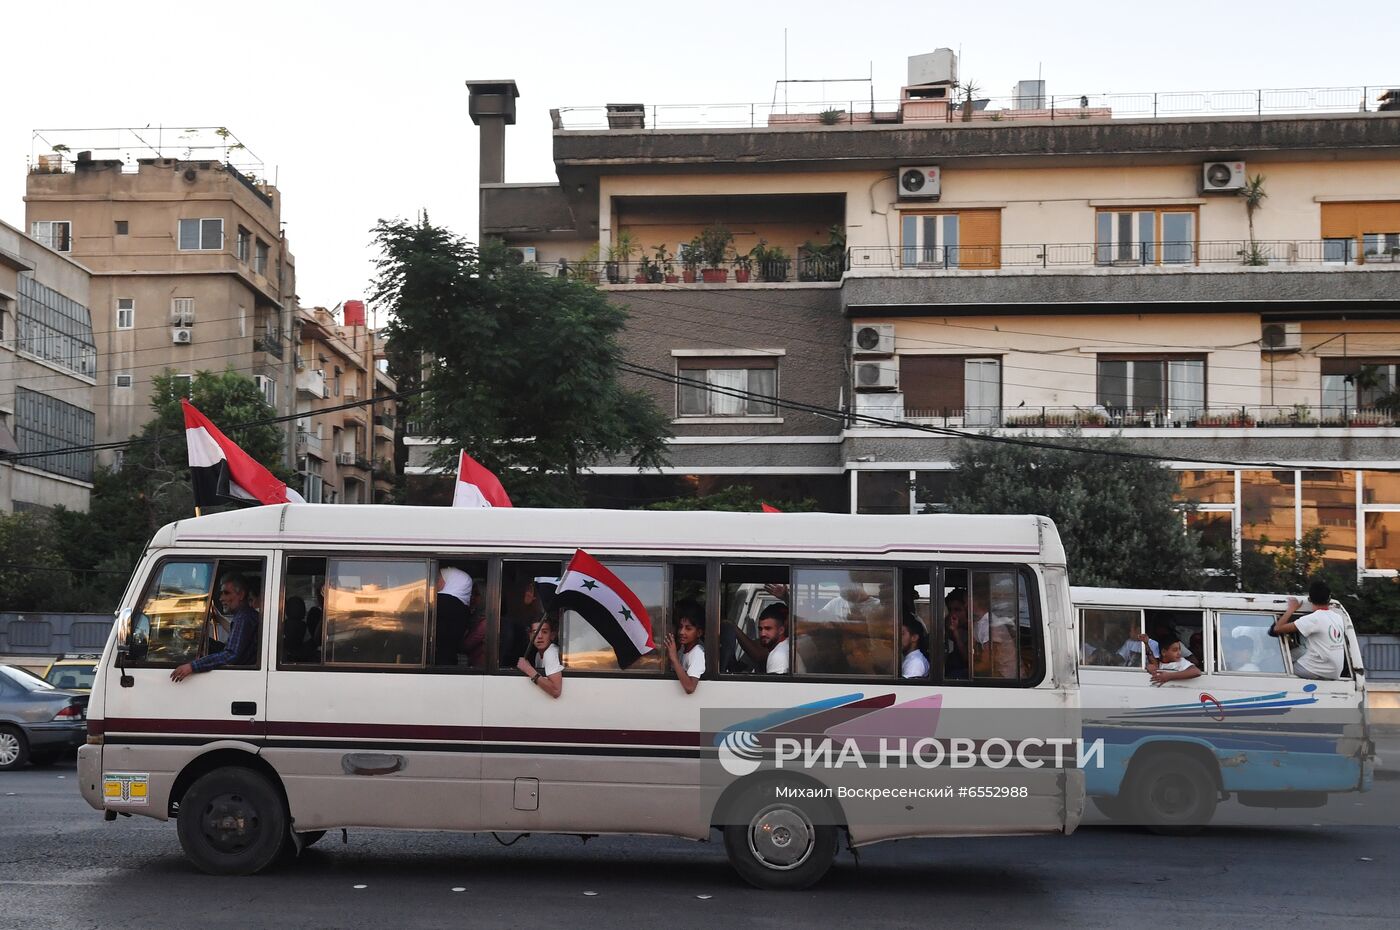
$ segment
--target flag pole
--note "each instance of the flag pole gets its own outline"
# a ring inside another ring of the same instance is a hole
[[[200,506],[194,506],[194,513],[196,517],[200,517],[202,515]]]

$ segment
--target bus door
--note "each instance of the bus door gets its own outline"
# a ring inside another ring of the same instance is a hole
[[[118,645],[105,676],[104,771],[126,773],[124,801],[135,791],[161,798],[183,766],[214,743],[233,741],[256,745],[265,734],[266,708],[265,606],[274,587],[267,568],[274,563],[270,552],[205,553],[182,551],[153,559],[132,609],[122,611],[117,633]],[[170,678],[175,668],[223,651],[229,640],[232,613],[221,606],[221,589],[237,589],[241,581],[259,618],[252,641],[235,662],[194,674],[177,683]]]
[[[480,735],[485,619],[477,611],[489,579],[486,561],[440,562],[433,558],[366,555],[293,555],[285,558],[281,619],[268,686],[267,758],[282,778],[297,831],[339,826],[475,830],[480,810],[480,757],[475,741]]]

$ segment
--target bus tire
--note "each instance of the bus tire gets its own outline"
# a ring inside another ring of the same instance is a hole
[[[24,734],[19,728],[7,726],[0,726],[0,770],[12,770],[24,768],[29,759],[29,747]]]
[[[277,859],[287,832],[287,815],[282,797],[263,775],[247,768],[225,767],[213,770],[199,777],[184,794],[179,803],[178,832],[183,851],[199,869],[209,874],[224,875],[245,875],[259,872]]]
[[[773,798],[772,790],[755,786],[740,797],[732,810],[737,815],[723,829],[725,848],[731,865],[745,881],[760,889],[799,890],[809,887],[822,878],[831,866],[838,848],[839,828],[831,824],[829,808],[801,800],[780,801]]]
[[[1212,819],[1218,803],[1218,791],[1215,777],[1208,767],[1193,755],[1176,751],[1156,753],[1142,760],[1135,768],[1127,794],[1131,813],[1152,832],[1162,835],[1191,835],[1203,829]]]

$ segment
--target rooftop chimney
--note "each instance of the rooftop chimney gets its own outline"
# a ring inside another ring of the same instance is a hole
[[[518,90],[514,80],[477,80],[465,82],[470,92],[469,114],[474,124],[480,128],[480,184],[499,183],[504,182],[505,126],[516,123],[516,101]]]

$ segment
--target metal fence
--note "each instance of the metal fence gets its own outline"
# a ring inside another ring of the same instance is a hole
[[[649,284],[732,283],[839,282],[847,268],[847,256],[802,255],[796,258],[759,262],[730,260],[717,268],[698,267],[688,268],[677,261],[662,265],[647,261],[573,261],[562,259],[555,262],[537,264],[538,272],[593,284]]]
[[[1364,666],[1368,680],[1400,680],[1400,636],[1390,635],[1359,635],[1358,640],[1361,648]]]
[[[1205,241],[1036,243],[968,246],[852,247],[849,251],[850,268],[933,270],[982,269],[1009,267],[1131,267],[1214,265],[1271,266],[1309,264],[1369,264],[1400,265],[1400,248],[1364,243],[1348,238],[1297,240],[1213,240]]]
[[[101,652],[105,646],[114,618],[112,614],[86,614],[31,612],[22,613],[4,612],[0,614],[0,654],[20,655],[92,654]]]
[[[957,98],[939,102],[947,109],[935,109],[941,116],[921,115],[921,123],[937,117],[949,122],[1099,119],[1135,119],[1192,116],[1262,116],[1292,114],[1370,112],[1388,106],[1380,98],[1386,91],[1400,86],[1400,82],[1386,85],[1356,85],[1336,87],[1083,93],[1037,97],[977,97],[968,103]],[[783,101],[739,103],[653,104],[612,123],[616,128],[660,130],[691,128],[760,128],[784,126],[839,126],[898,121],[903,101],[847,98],[816,101]],[[594,130],[611,128],[607,106],[572,106],[551,111],[558,130]],[[925,106],[932,101],[917,99],[909,102]]]
[[[1166,407],[1126,407],[1106,405],[1046,406],[931,408],[904,407],[901,395],[890,393],[857,394],[855,427],[862,425],[859,416],[949,428],[1044,428],[1048,429],[1141,428],[1297,428],[1302,429],[1331,428],[1395,427],[1397,418],[1392,412],[1346,406],[1323,406],[1297,405],[1213,407],[1176,406]],[[866,421],[864,425],[882,425]]]

